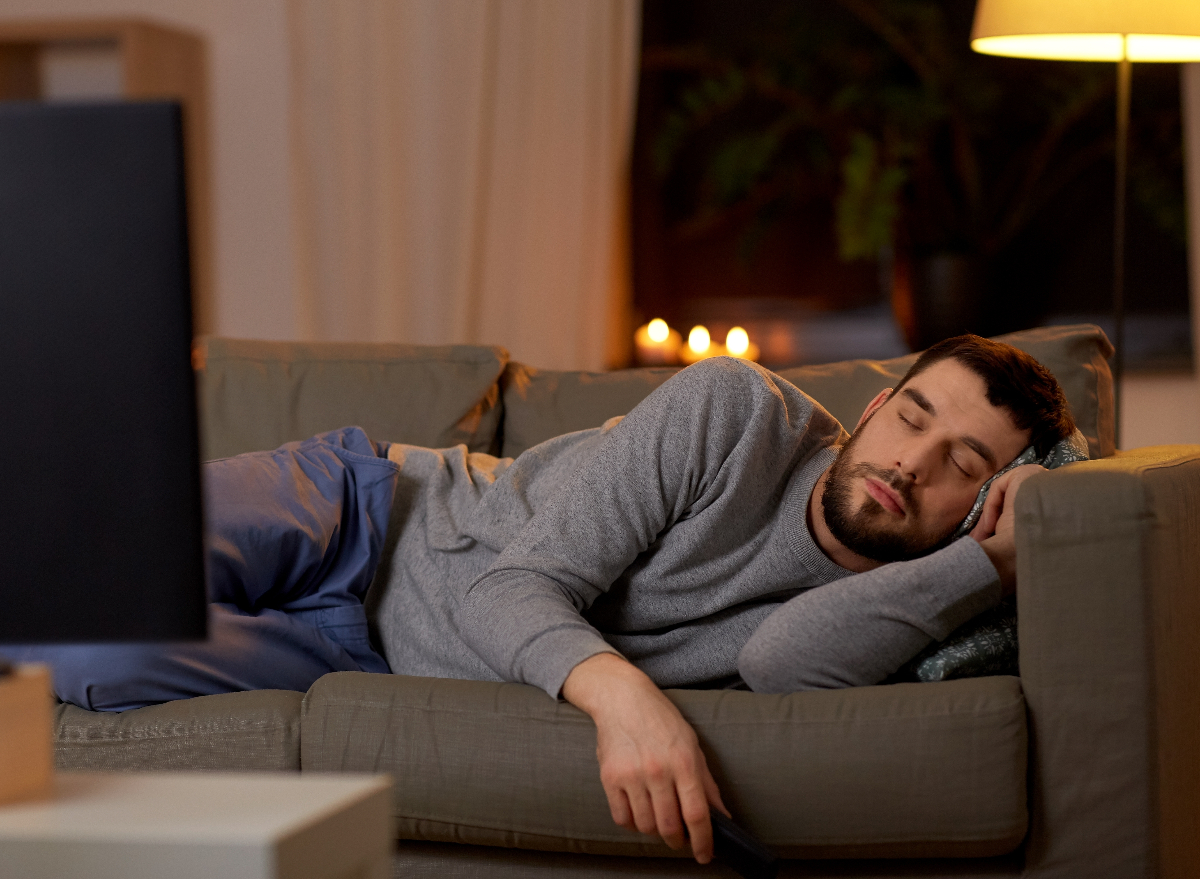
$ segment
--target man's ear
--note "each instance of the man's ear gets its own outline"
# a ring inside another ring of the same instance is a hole
[[[893,390],[892,388],[885,388],[870,402],[864,411],[857,424],[855,430],[861,427],[890,397]]]

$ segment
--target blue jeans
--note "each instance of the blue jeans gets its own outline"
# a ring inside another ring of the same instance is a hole
[[[265,688],[305,691],[319,676],[332,671],[390,672],[386,663],[370,644],[363,601],[380,558],[400,467],[386,459],[386,444],[374,445],[360,428],[344,428],[268,452],[251,453],[203,464],[210,636],[204,642],[36,645],[4,645],[0,650],[10,660],[50,664],[58,698],[91,710],[119,711],[193,696]]]

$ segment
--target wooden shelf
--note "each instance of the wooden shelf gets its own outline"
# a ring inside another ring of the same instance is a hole
[[[0,804],[47,797],[50,793],[53,781],[53,733],[51,719],[52,695],[48,668],[40,665],[19,666],[11,673],[0,677]]]
[[[64,19],[41,21],[0,21],[0,100],[37,100],[45,98],[40,71],[41,54],[51,47],[76,45],[111,46],[120,60],[120,98],[131,100],[167,99],[180,101],[183,112],[195,333],[213,331],[213,263],[210,158],[208,127],[207,78],[204,40],[200,36],[140,19]]]

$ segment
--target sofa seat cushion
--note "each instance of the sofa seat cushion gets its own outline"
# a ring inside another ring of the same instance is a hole
[[[196,697],[122,712],[91,712],[66,703],[58,706],[55,717],[55,761],[59,769],[84,770],[298,770],[300,766],[300,715],[303,693],[279,690],[262,690]]]
[[[968,857],[997,855],[1015,849],[1027,827],[1025,706],[1017,677],[1001,677],[773,695],[734,691],[666,691],[697,730],[725,802],[737,820],[785,857]],[[672,856],[678,853],[613,824],[598,776],[594,725],[584,713],[529,686],[339,672],[321,678],[306,695],[302,717],[302,770],[389,772],[395,777],[398,838],[599,854]]]
[[[300,343],[201,337],[194,348],[203,455],[207,460],[270,448],[351,424],[362,427],[371,439],[440,448],[464,443],[471,452],[499,451],[498,431],[501,414],[499,379],[509,355],[501,346],[436,346],[358,343]]]

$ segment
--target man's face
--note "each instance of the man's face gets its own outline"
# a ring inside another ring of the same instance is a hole
[[[983,483],[1027,447],[1029,432],[1016,429],[1008,412],[987,402],[984,380],[952,358],[932,365],[891,396],[881,395],[871,404],[827,476],[822,502],[825,523],[834,536],[848,549],[870,560],[885,562],[907,559],[926,553],[948,538],[967,515]]]

